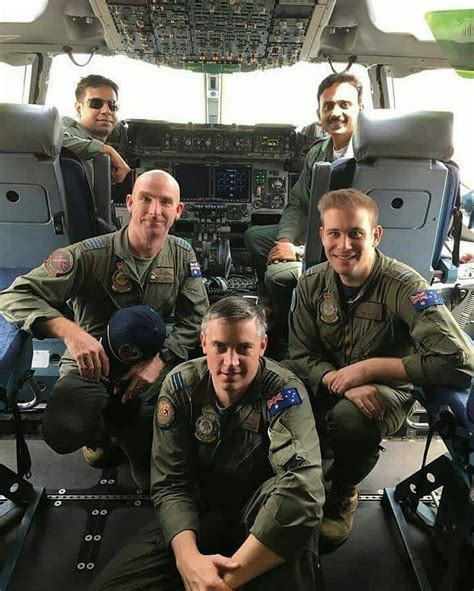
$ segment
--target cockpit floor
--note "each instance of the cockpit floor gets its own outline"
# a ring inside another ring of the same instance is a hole
[[[153,517],[153,509],[147,496],[135,487],[125,463],[117,468],[100,471],[87,465],[80,451],[64,456],[59,456],[49,449],[41,439],[28,439],[33,464],[31,482],[36,486],[45,486],[47,498],[40,506],[7,591],[79,591],[86,590],[93,579],[122,544]],[[377,466],[361,486],[361,499],[356,515],[353,533],[347,542],[331,554],[323,555],[321,560],[327,589],[403,591],[414,591],[418,588],[392,518],[382,507],[381,498],[383,487],[395,485],[420,467],[425,440],[392,439],[382,443],[386,449]],[[5,557],[16,529],[16,524],[7,522],[0,520],[0,567]],[[427,569],[436,561],[428,539],[413,529],[420,555]],[[0,442],[1,462],[15,470],[15,441],[4,437]],[[430,453],[430,460],[445,451],[441,440],[434,440]]]

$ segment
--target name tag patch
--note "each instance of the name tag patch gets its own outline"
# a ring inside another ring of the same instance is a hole
[[[170,284],[174,282],[174,267],[156,267],[152,269],[149,278],[149,283],[163,283]]]
[[[382,304],[373,302],[362,302],[357,305],[354,314],[355,317],[359,318],[372,320],[381,321],[383,316],[383,308]]]
[[[421,311],[425,309],[434,305],[443,305],[444,303],[443,299],[437,291],[428,289],[416,293],[416,294],[409,296],[409,298],[413,306],[416,311]]]
[[[292,406],[302,404],[302,400],[298,392],[297,388],[286,388],[277,393],[267,400],[267,408],[271,417],[276,415],[283,410]]]

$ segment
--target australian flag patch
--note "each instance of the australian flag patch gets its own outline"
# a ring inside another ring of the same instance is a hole
[[[191,277],[201,277],[202,275],[200,266],[198,262],[190,262],[189,265],[189,273]]]
[[[276,415],[283,410],[289,407],[302,404],[302,400],[298,392],[297,388],[286,388],[275,394],[267,400],[267,408],[271,417]]]
[[[444,301],[440,295],[436,290],[427,289],[416,293],[414,295],[408,296],[414,308],[417,312],[425,309],[434,305],[443,305]]]

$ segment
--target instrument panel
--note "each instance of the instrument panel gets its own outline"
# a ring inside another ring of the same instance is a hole
[[[173,174],[180,186],[182,200],[186,206],[181,220],[200,223],[204,220],[226,223],[250,223],[253,214],[280,214],[287,202],[289,187],[288,173],[285,169],[287,161],[294,159],[297,149],[295,126],[283,125],[263,125],[249,126],[206,124],[201,125],[135,120],[127,120],[129,150],[139,162],[137,174],[153,168],[161,168]]]

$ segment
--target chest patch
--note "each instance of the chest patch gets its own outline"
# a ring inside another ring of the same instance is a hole
[[[117,264],[117,268],[114,272],[112,276],[112,291],[119,293],[127,293],[132,290],[133,285],[131,280],[122,269],[123,267]]]
[[[151,272],[149,278],[149,283],[159,283],[172,284],[174,281],[174,267],[154,267]]]
[[[443,305],[444,303],[443,299],[437,291],[429,289],[415,293],[414,295],[408,296],[415,310],[418,312],[423,310],[434,305]]]
[[[156,408],[156,417],[157,425],[161,428],[166,428],[170,427],[173,423],[175,418],[175,412],[174,407],[171,401],[167,396],[162,396],[158,401]]]
[[[219,424],[216,418],[208,415],[201,415],[196,419],[195,426],[195,435],[196,439],[202,443],[211,444],[215,443],[217,441],[219,433]]]
[[[297,389],[298,388],[287,388],[282,390],[268,399],[266,404],[270,415],[272,417],[276,415],[283,410],[292,406],[298,405],[302,404],[302,400]]]
[[[323,323],[331,325],[338,323],[340,318],[339,313],[338,307],[335,301],[334,302],[333,294],[329,292],[325,292],[323,295],[323,299],[319,305],[319,313],[320,319]]]
[[[68,250],[64,248],[59,248],[52,252],[44,262],[45,267],[48,274],[53,277],[63,276],[69,273],[73,267],[74,261],[72,253]]]
[[[382,321],[383,313],[383,308],[382,304],[373,302],[362,302],[357,305],[355,309],[354,316],[357,318],[367,319],[371,320]]]

